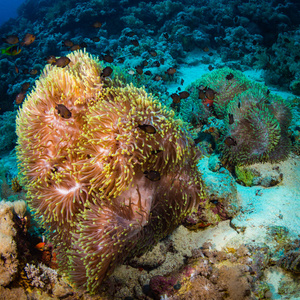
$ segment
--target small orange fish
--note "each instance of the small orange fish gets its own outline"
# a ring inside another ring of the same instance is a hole
[[[207,98],[204,98],[202,103],[206,106],[209,107],[211,107],[212,106],[214,101]]]
[[[48,64],[55,64],[56,62],[56,57],[53,55],[48,56],[45,60],[46,60]]]
[[[36,75],[38,73],[37,69],[33,69],[29,71],[29,74],[32,75]]]
[[[77,45],[73,45],[70,49],[70,51],[73,51],[81,49],[80,45],[76,44]]]
[[[135,40],[131,40],[132,45],[136,46],[135,47],[139,46],[139,44],[138,40],[134,39]]]
[[[164,73],[167,74],[172,75],[176,73],[176,69],[171,67]]]
[[[57,59],[55,63],[52,63],[52,65],[57,65],[55,66],[63,68],[67,66],[71,61],[68,57],[63,56],[61,57],[58,59]]]
[[[93,42],[99,42],[100,40],[100,38],[98,37],[94,37],[92,38]]]
[[[128,31],[125,35],[125,36],[132,37],[135,35],[135,32],[131,31],[129,33]]]
[[[100,77],[108,77],[112,74],[113,70],[111,67],[108,66],[103,69],[101,74]]]
[[[18,75],[19,72],[19,69],[15,63],[14,68],[15,66],[15,71]]]
[[[38,243],[36,246],[35,244],[35,248],[39,250],[39,251],[43,251],[45,246],[45,242],[42,242]]]
[[[34,37],[36,36],[30,33],[27,33],[23,39],[23,40],[21,44],[21,46],[28,46],[34,42],[36,37]]]
[[[24,84],[23,82],[22,88],[22,92],[25,93],[28,89],[30,86],[30,82],[25,82]]]
[[[157,52],[155,50],[151,50],[150,52],[149,50],[150,55],[154,57],[158,56],[157,55]]]
[[[209,71],[211,71],[215,68],[211,65],[208,66]]]
[[[157,74],[154,78],[155,81],[159,81],[162,80],[162,77],[158,75]]]
[[[169,38],[169,34],[167,33],[163,33],[163,35],[167,41]]]
[[[94,22],[92,26],[95,28],[101,28],[102,27],[102,23],[98,21]]]
[[[179,93],[180,98],[183,99],[184,99],[188,98],[190,94],[186,91],[183,91]]]
[[[216,92],[210,88],[205,87],[207,88],[205,88],[205,93],[206,97],[210,100],[214,100]]]
[[[136,126],[138,127],[142,130],[147,133],[154,134],[156,133],[156,130],[154,126],[146,124],[144,124]]]
[[[69,47],[71,47],[75,44],[70,40],[66,40],[63,42],[64,46]]]
[[[234,75],[231,73],[229,73],[226,77],[227,80],[230,80],[234,78]]]
[[[137,66],[136,68],[136,72],[140,75],[144,74],[143,73],[143,68],[141,66]]]
[[[179,104],[181,102],[181,98],[180,97],[177,93],[174,93],[170,95],[172,99],[174,104]]]
[[[16,97],[15,101],[17,105],[18,104],[21,104],[24,100],[26,96],[25,92],[20,92]]]
[[[71,118],[72,114],[71,112],[65,105],[61,104],[57,104],[55,108],[56,110],[57,108],[57,112],[62,118],[67,119]]]
[[[152,181],[156,181],[160,180],[161,176],[160,178],[160,173],[157,171],[152,170],[148,171],[144,171],[145,177]]]
[[[207,47],[203,48],[203,50],[204,52],[208,52],[210,50],[208,49],[210,48]]]
[[[103,60],[109,63],[112,63],[114,59],[113,58],[113,57],[107,54],[103,56]]]
[[[15,35],[10,35],[5,38],[2,38],[3,41],[9,44],[14,45],[12,44],[17,44],[19,42],[19,38]]]

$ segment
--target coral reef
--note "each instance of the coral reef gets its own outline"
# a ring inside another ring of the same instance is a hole
[[[48,228],[52,239],[59,250],[61,266],[69,273],[71,279],[79,286],[95,291],[106,275],[110,274],[116,265],[128,257],[143,253],[157,241],[171,232],[204,196],[201,178],[196,166],[200,153],[182,122],[173,118],[174,114],[141,89],[136,88],[131,85],[124,85],[118,80],[105,79],[101,77],[102,68],[97,59],[80,50],[68,55],[71,62],[64,68],[48,65],[18,114],[17,121],[18,147],[17,152],[24,183],[28,193],[30,205]]]
[[[19,262],[18,260],[17,245],[15,239],[17,232],[14,226],[13,215],[13,206],[8,203],[1,201],[0,204],[0,246],[1,244],[0,253],[0,286],[7,286],[11,282],[12,282],[17,275]]]

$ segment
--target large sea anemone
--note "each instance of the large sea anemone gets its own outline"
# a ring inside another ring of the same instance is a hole
[[[173,118],[174,114],[141,88],[130,85],[125,86],[120,82],[101,77],[102,66],[97,59],[81,51],[69,54],[70,64],[64,68],[47,65],[35,88],[27,98],[18,114],[17,121],[18,144],[17,149],[19,165],[28,194],[29,202],[41,222],[49,229],[50,235],[58,250],[61,267],[79,287],[94,291],[107,275],[111,273],[116,265],[131,256],[143,253],[156,242],[171,232],[204,196],[201,178],[196,166],[200,153],[182,122]]]

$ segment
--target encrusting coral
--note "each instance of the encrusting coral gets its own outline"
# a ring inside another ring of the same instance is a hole
[[[171,232],[204,196],[202,180],[196,166],[200,152],[181,121],[173,119],[174,113],[168,110],[141,88],[122,84],[118,79],[102,78],[101,73],[103,68],[97,59],[80,50],[67,55],[71,62],[64,68],[47,65],[35,88],[27,98],[18,114],[17,121],[18,144],[17,149],[20,170],[23,176],[23,184],[27,190],[30,205],[35,211],[42,223],[47,225],[52,239],[57,247],[61,266],[78,286],[94,292],[104,278],[112,272],[116,264],[122,262],[129,257],[140,254]]]

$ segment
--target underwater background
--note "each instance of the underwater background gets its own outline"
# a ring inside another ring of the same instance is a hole
[[[166,1],[96,0],[87,1],[63,0],[16,0],[3,2],[0,14],[0,166],[0,299],[204,299],[300,299],[300,118],[300,2],[295,0]]]

